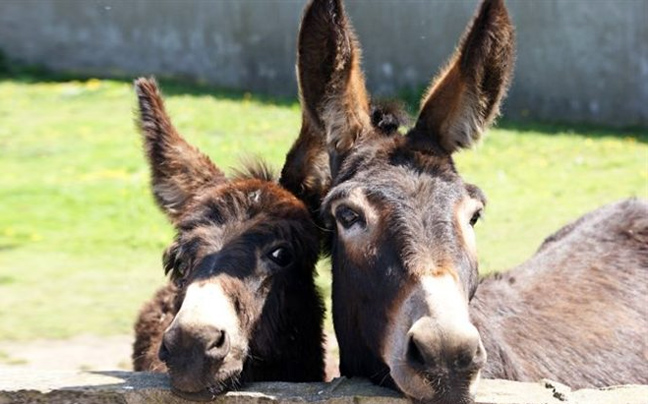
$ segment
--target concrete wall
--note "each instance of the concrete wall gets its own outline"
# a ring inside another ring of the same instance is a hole
[[[150,404],[173,404],[192,403],[174,396],[169,390],[166,375],[115,371],[83,372],[32,372],[9,371],[0,375],[0,404]],[[330,383],[257,383],[244,386],[242,390],[217,397],[212,403],[217,404],[303,404],[307,403],[330,404],[407,404],[411,403],[393,391],[371,385],[367,380],[339,378]],[[478,390],[475,404],[557,404],[567,402],[573,404],[645,404],[648,396],[648,386],[619,386],[598,390],[584,390],[572,391],[567,387],[551,381],[543,381],[536,383],[523,383],[500,380],[483,380]]]
[[[304,0],[176,0],[172,1],[138,0],[125,1],[117,0],[1,0],[0,5],[0,46],[10,57],[59,69],[99,75],[134,75],[147,74],[184,75],[221,86],[273,94],[294,95],[296,90],[294,75],[295,40]],[[648,125],[648,0],[507,0],[518,31],[518,58],[516,76],[506,109],[508,117],[572,121],[584,121],[616,125]],[[364,47],[365,63],[370,88],[378,94],[390,95],[402,89],[423,87],[449,55],[477,6],[477,0],[348,0],[348,9]]]

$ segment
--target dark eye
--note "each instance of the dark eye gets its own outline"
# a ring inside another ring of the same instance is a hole
[[[349,229],[351,227],[360,220],[360,215],[356,212],[347,206],[339,206],[335,212],[335,216],[337,220],[345,229]]]
[[[268,258],[276,264],[281,267],[285,267],[289,265],[293,262],[293,256],[291,252],[288,248],[284,247],[279,247],[274,249],[269,253],[267,255]]]
[[[175,279],[174,278],[173,282],[176,288],[179,289],[183,289],[186,284],[186,279],[183,277],[179,277]]]
[[[471,218],[469,223],[473,228],[475,225],[481,217],[482,215],[482,210],[480,209],[475,212]]]

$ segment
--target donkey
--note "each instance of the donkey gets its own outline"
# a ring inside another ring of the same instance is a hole
[[[471,318],[478,329],[489,357],[482,372],[485,377],[532,381],[547,378],[558,380],[575,388],[598,387],[631,383],[648,384],[648,307],[645,302],[648,291],[648,201],[630,199],[605,206],[587,214],[547,238],[533,257],[512,270],[483,279],[470,305]]]
[[[305,182],[312,165],[310,159],[289,159],[279,185],[263,165],[249,166],[229,180],[204,154],[184,141],[171,124],[155,81],[139,78],[135,83],[139,107],[139,123],[152,176],[152,189],[157,203],[177,229],[175,239],[164,255],[164,267],[173,282],[159,291],[152,301],[145,304],[136,323],[133,361],[135,370],[168,371],[173,391],[182,397],[195,400],[210,399],[241,382],[277,380],[301,382],[324,380],[323,340],[322,329],[324,306],[314,283],[315,267],[319,252],[319,232],[305,204],[280,184],[286,183],[295,185],[305,197],[319,193],[318,185]],[[317,155],[308,148],[318,144],[302,141],[310,131],[303,128],[304,134],[293,147],[293,156]]]
[[[452,154],[475,143],[499,113],[499,106],[510,84],[514,62],[514,30],[503,0],[484,0],[455,54],[425,93],[416,123],[406,135],[376,132],[371,123],[369,100],[360,66],[360,50],[341,0],[311,0],[304,13],[298,41],[298,73],[305,110],[327,143],[332,182],[321,206],[322,219],[331,233],[333,318],[340,351],[341,375],[367,377],[378,384],[397,389],[416,401],[430,403],[471,403],[483,368],[487,376],[523,379],[540,377],[545,374],[574,385],[595,385],[622,382],[645,382],[648,374],[641,341],[646,329],[646,313],[638,300],[646,291],[646,223],[636,222],[645,211],[645,204],[636,202],[592,215],[580,225],[565,230],[544,248],[547,256],[537,255],[528,267],[547,265],[536,277],[528,275],[531,269],[514,270],[513,275],[484,281],[472,309],[469,305],[479,283],[474,230],[487,201],[480,188],[464,182],[454,166]],[[607,321],[606,335],[595,311],[606,309],[625,326],[615,332]],[[561,301],[553,306],[524,299],[547,299],[539,294],[562,286]],[[601,232],[594,248],[571,248],[595,231]],[[505,335],[505,327],[519,319],[514,336]],[[538,318],[524,322],[526,304]],[[580,355],[577,365],[586,364],[577,372],[568,360]],[[583,260],[581,270],[572,275],[573,260]],[[625,222],[616,230],[612,225],[619,213]],[[607,261],[595,252],[608,253],[618,249]],[[512,289],[500,297],[498,290],[502,284]],[[491,351],[492,364],[485,368],[487,351]],[[562,280],[582,281],[578,288]],[[533,354],[517,354],[526,349],[536,350]],[[592,348],[605,346],[609,354]],[[570,252],[591,256],[574,258]],[[515,282],[517,272],[527,274]],[[595,295],[600,301],[591,307]]]

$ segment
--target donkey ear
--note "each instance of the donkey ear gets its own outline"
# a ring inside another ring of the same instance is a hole
[[[151,172],[153,193],[157,203],[174,224],[179,218],[190,199],[202,188],[207,185],[225,181],[225,176],[209,159],[197,149],[186,142],[177,132],[173,126],[166,112],[162,98],[154,79],[139,78],[134,83],[139,105],[138,125],[143,136],[145,152],[149,163]]]
[[[357,41],[351,25],[346,16],[341,0],[312,0],[307,6],[303,16],[298,39],[298,79],[302,106],[305,112],[305,119],[317,129],[326,134],[327,142],[331,152],[343,153],[349,150],[357,139],[371,126],[369,100],[360,66],[361,55]]]
[[[472,24],[465,33],[458,49],[448,65],[436,78],[422,101],[421,111],[413,135],[423,141],[433,140],[448,153],[470,146],[481,137],[482,132],[489,126],[499,113],[499,106],[510,84],[514,63],[515,46],[514,29],[503,0],[484,0]]]
[[[306,111],[303,111],[302,125],[298,139],[294,143],[286,157],[280,180],[281,185],[306,204],[313,218],[319,219],[319,208],[324,197],[330,188],[331,174],[325,136],[308,115]]]

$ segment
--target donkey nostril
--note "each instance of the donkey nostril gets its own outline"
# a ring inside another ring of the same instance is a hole
[[[453,367],[457,370],[463,370],[468,368],[472,366],[482,367],[485,361],[485,355],[483,351],[482,345],[477,339],[477,344],[476,348],[472,343],[467,345],[459,352],[457,354],[453,363]]]
[[[211,343],[207,346],[206,353],[213,359],[217,360],[221,360],[226,357],[230,350],[230,346],[229,337],[226,331],[222,330],[218,330],[215,334],[213,339]]]
[[[165,363],[171,359],[172,351],[176,351],[178,347],[178,343],[180,338],[180,330],[176,327],[172,327],[163,333],[160,347],[158,353],[158,357],[161,361]]]
[[[167,362],[170,356],[170,351],[163,337],[158,353],[158,358],[163,362]]]
[[[211,347],[220,348],[225,344],[226,340],[226,335],[225,331],[221,331],[217,334],[219,334]]]
[[[467,352],[463,352],[458,355],[456,359],[454,364],[456,369],[463,369],[468,367],[472,364],[473,360],[473,355],[468,354]]]
[[[412,336],[409,340],[407,351],[407,360],[413,365],[420,367],[426,367],[431,365],[434,363],[427,363],[431,360],[426,361],[418,346],[413,337]]]

